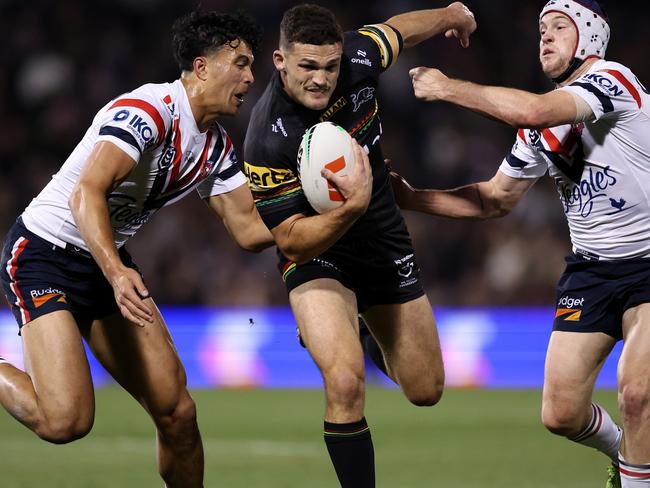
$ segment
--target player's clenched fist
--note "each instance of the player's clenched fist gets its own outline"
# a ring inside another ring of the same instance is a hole
[[[417,67],[408,71],[413,83],[414,93],[417,98],[426,101],[445,100],[445,90],[449,82],[449,78],[437,69],[424,67]]]

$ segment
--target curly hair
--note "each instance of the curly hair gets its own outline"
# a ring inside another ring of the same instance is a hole
[[[313,4],[301,4],[291,8],[284,13],[280,27],[280,46],[284,48],[288,47],[291,43],[297,43],[317,45],[334,44],[343,42],[343,32],[333,13],[329,10],[323,7]]]
[[[261,38],[262,32],[261,28],[249,15],[242,11],[238,11],[232,14],[223,14],[215,12],[205,12],[193,11],[177,19],[174,23],[172,29],[172,43],[174,56],[181,70],[191,71],[193,62],[196,57],[210,54],[226,44],[236,48],[239,39],[245,41],[255,53]]]

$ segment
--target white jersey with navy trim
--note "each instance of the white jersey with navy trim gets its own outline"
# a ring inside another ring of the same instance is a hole
[[[629,69],[617,63],[600,60],[592,65],[587,73],[571,84],[561,88],[582,98],[592,108],[594,119],[583,123],[560,126],[542,130],[520,129],[514,146],[501,165],[500,171],[513,178],[538,178],[548,171],[555,181],[569,225],[571,238],[574,249],[597,255],[602,259],[620,259],[650,257],[650,94]]]
[[[69,197],[86,161],[98,141],[109,141],[128,154],[136,163],[131,173],[108,197],[108,206],[115,244],[120,247],[159,209],[181,198],[196,188],[202,199],[230,191],[246,183],[246,178],[238,167],[232,142],[224,129],[215,122],[207,132],[200,132],[196,124],[185,89],[180,79],[172,83],[146,84],[111,101],[98,112],[86,134],[53,178],[37,197],[33,199],[22,215],[23,222],[29,230],[52,243],[63,247],[66,243],[88,250],[75,223],[68,204]]]

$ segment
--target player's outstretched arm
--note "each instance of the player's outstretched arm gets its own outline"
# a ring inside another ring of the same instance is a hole
[[[571,93],[561,90],[557,90],[541,95],[510,88],[479,85],[471,82],[449,78],[435,68],[418,67],[410,70],[415,96],[423,101],[446,101],[498,120],[517,128],[547,128],[576,122],[579,118],[577,101]]]
[[[123,316],[134,323],[143,325],[145,321],[153,322],[153,312],[143,299],[148,297],[148,292],[138,272],[123,265],[114,242],[106,196],[126,178],[135,165],[135,161],[113,143],[103,141],[96,144],[83,169],[69,199],[69,205],[77,226],[98,265],[113,288],[117,303]]]
[[[409,183],[396,172],[390,171],[391,182],[399,207],[405,210],[411,210],[443,217],[462,219],[487,219],[505,216],[510,212],[537,179],[518,179],[510,177],[499,171],[490,180],[472,184],[449,190],[414,189]]]
[[[325,213],[307,217],[301,214],[297,214],[289,218],[271,230],[278,247],[287,258],[297,263],[304,263],[321,254],[338,241],[360,216],[364,214],[368,206],[372,191],[372,173],[367,155],[353,138],[352,142],[355,155],[355,166],[351,173],[343,176],[335,174],[325,168],[321,174],[336,186],[345,199],[344,203],[339,207]]]
[[[423,41],[440,34],[445,33],[447,37],[456,36],[463,47],[469,47],[469,37],[476,29],[476,22],[473,14],[462,2],[455,2],[444,8],[413,11],[394,16],[384,22],[398,31],[402,35],[404,48],[408,48],[416,45]]]
[[[249,188],[244,184],[229,192],[207,198],[208,204],[222,220],[224,225],[235,242],[243,249],[254,252],[258,252],[274,244],[273,236],[262,220],[255,205]]]

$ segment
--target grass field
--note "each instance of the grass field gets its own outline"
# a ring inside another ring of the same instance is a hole
[[[372,429],[377,461],[377,487],[382,488],[433,487],[466,488],[493,487],[546,488],[556,487],[591,488],[604,486],[606,459],[599,453],[548,434],[539,423],[540,391],[515,391],[449,390],[439,405],[431,409],[420,409],[410,406],[398,391],[374,388],[368,392],[367,417]],[[206,453],[206,487],[240,488],[321,488],[338,486],[322,440],[322,392],[315,390],[267,390],[227,391],[194,391]],[[155,467],[154,436],[151,422],[122,390],[107,388],[97,391],[97,411],[94,429],[88,437],[66,446],[53,446],[41,441],[5,413],[0,410],[0,488],[38,488],[163,487]],[[598,392],[597,400],[613,413],[615,408],[615,392]]]

